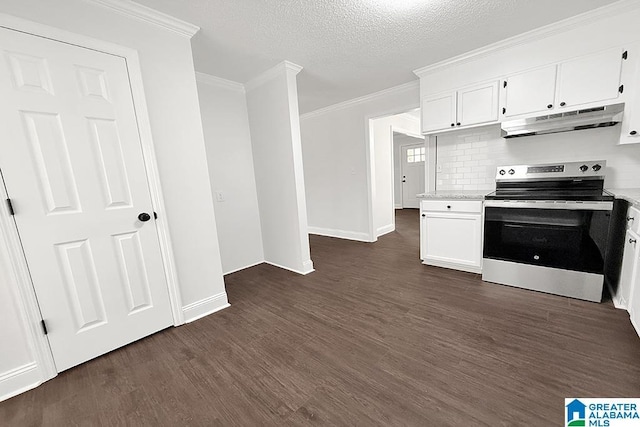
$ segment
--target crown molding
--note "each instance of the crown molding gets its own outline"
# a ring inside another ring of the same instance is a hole
[[[303,68],[303,67],[289,61],[285,60],[254,78],[245,84],[246,91],[250,91],[270,80],[287,72],[292,72],[298,74]]]
[[[355,98],[328,106],[300,115],[301,120],[321,115],[329,112],[342,109],[369,101],[387,95],[414,89],[419,89],[419,80],[412,80],[412,81],[363,96]]]
[[[199,82],[210,85],[243,93],[245,93],[245,86],[241,83],[225,79],[219,77],[204,73],[196,71],[196,80]]]
[[[190,38],[194,36],[200,29],[200,27],[174,17],[143,5],[136,3],[130,0],[84,0],[110,9],[119,13],[138,20],[153,24],[172,31],[183,36]]]
[[[640,0],[622,0],[560,21],[502,40],[488,45],[418,69],[414,70],[414,74],[420,77],[427,75],[433,72],[438,71],[475,60],[492,54],[496,52],[514,47],[541,39],[560,33],[568,31],[579,26],[605,18],[628,12],[636,8],[640,7]]]

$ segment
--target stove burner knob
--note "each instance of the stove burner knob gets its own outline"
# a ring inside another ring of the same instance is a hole
[[[502,168],[499,172],[500,175],[505,175],[506,173],[507,172],[503,169]]]
[[[602,166],[598,164],[596,164],[592,166],[592,168],[595,172],[599,172],[597,171],[601,170]]]
[[[507,172],[511,175],[515,174],[515,170],[513,169],[511,169]]]
[[[583,165],[579,167],[580,171],[585,172],[590,168],[586,165]]]

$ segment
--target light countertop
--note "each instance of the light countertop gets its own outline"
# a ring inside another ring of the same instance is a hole
[[[484,200],[484,196],[490,192],[489,190],[470,190],[466,191],[462,190],[450,190],[446,191],[439,191],[423,193],[417,195],[417,198],[429,200],[430,199],[455,199],[478,200]]]
[[[635,206],[640,206],[640,188],[630,188],[626,189],[606,189],[610,192],[615,195],[616,198],[626,200],[630,203]]]

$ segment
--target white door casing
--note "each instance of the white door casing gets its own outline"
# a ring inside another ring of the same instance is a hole
[[[402,194],[402,208],[419,208],[420,203],[417,194],[424,193],[425,175],[425,161],[417,159],[415,155],[409,155],[416,152],[412,150],[422,150],[422,153],[426,151],[424,142],[420,144],[407,145],[401,146],[401,172]],[[415,161],[409,162],[409,156]],[[425,158],[426,154],[422,154],[422,159]]]
[[[41,310],[49,328],[49,339],[58,372],[171,325],[173,322],[159,242],[153,219],[144,223],[136,219],[140,212],[154,214],[126,63],[124,58],[0,28],[2,56],[0,63],[0,113],[5,120],[0,143],[0,165],[17,214],[15,218]]]

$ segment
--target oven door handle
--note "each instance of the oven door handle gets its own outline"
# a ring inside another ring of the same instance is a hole
[[[608,201],[592,202],[583,202],[565,201],[561,202],[555,201],[524,201],[490,200],[485,200],[484,207],[511,208],[540,209],[574,210],[610,211],[613,209],[613,202]]]

